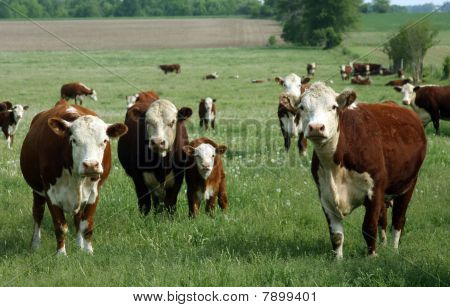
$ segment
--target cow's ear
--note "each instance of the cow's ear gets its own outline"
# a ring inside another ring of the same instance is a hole
[[[218,145],[216,149],[216,153],[219,154],[224,154],[227,150],[227,146],[225,145]]]
[[[28,110],[29,106],[28,107],[27,105],[23,107],[24,111]]]
[[[213,102],[214,104],[217,100],[218,99],[213,98]]]
[[[193,113],[191,108],[187,107],[182,107],[182,108],[178,110],[178,112],[177,116],[178,120],[185,120],[189,118],[192,114]]]
[[[185,153],[189,156],[190,156],[194,155],[195,150],[194,147],[193,147],[189,145],[184,145],[186,146],[182,146],[184,147],[182,148]]]
[[[399,92],[403,91],[402,90],[402,87],[398,86],[395,86],[394,89]]]
[[[356,93],[352,90],[344,90],[341,94],[337,96],[336,100],[338,104],[340,109],[344,109],[352,104],[356,99]]]
[[[291,112],[295,113],[295,99],[291,95],[284,93],[282,93],[279,97],[279,103]]]
[[[53,118],[48,119],[48,124],[51,129],[56,135],[60,136],[64,136],[71,126],[73,124],[60,118],[55,117],[51,117]]]
[[[305,84],[309,83],[311,79],[308,77],[306,77],[301,80],[301,84]]]
[[[128,129],[128,128],[125,124],[119,123],[114,124],[108,125],[106,132],[107,136],[111,138],[117,138],[127,133]]]
[[[415,86],[414,88],[414,92],[417,92],[420,88],[420,86]]]
[[[274,78],[276,79],[275,80],[279,85],[284,86],[284,79],[278,76]]]

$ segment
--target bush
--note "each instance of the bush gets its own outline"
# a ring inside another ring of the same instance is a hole
[[[277,44],[277,40],[275,36],[273,35],[269,37],[267,44],[267,46],[271,46],[271,47],[276,45]]]
[[[445,79],[449,79],[450,73],[450,56],[447,56],[444,60],[443,66],[442,79],[447,80]]]

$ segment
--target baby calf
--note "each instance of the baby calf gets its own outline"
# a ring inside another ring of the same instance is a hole
[[[199,138],[184,146],[183,150],[187,155],[189,159],[189,166],[186,171],[187,195],[189,206],[189,216],[194,217],[198,215],[200,203],[204,199],[206,202],[206,213],[212,214],[215,207],[216,198],[223,212],[227,209],[228,203],[226,189],[226,180],[222,162],[221,155],[225,153],[228,148],[224,145],[218,145],[210,139],[204,138]]]

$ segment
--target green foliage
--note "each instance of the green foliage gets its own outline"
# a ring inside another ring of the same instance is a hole
[[[373,0],[372,3],[372,8],[373,12],[382,13],[386,13],[389,11],[390,7],[390,1],[388,0]]]
[[[442,78],[445,79],[449,79],[450,75],[450,55],[444,59],[443,65]]]
[[[277,44],[277,40],[275,36],[273,35],[269,37],[267,45],[270,46],[275,46]]]

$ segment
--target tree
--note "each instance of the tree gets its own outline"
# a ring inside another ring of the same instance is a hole
[[[421,82],[423,71],[423,60],[426,54],[427,50],[437,43],[435,39],[439,31],[428,22],[422,21],[424,22],[408,24],[401,27],[398,33],[391,38],[387,43],[385,43],[383,51],[388,55],[392,62],[394,70],[400,68],[402,61],[405,67],[410,66],[414,82],[417,83]]]
[[[390,1],[388,0],[373,0],[372,5],[373,11],[379,13],[386,13],[389,11],[390,5]]]

